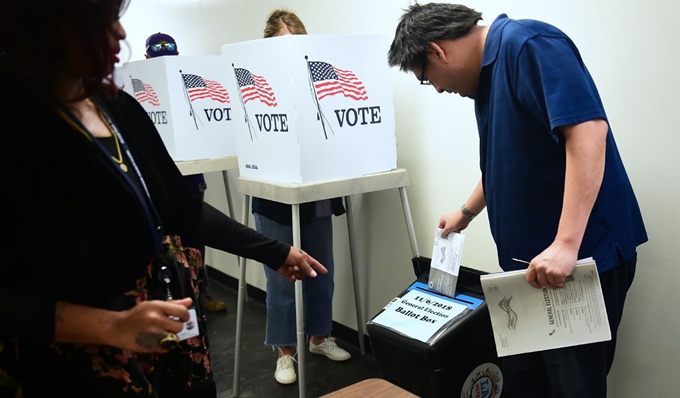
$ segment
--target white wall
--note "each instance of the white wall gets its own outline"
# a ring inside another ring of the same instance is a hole
[[[491,1],[471,0],[465,4],[483,12],[487,24],[503,11],[513,18],[535,18],[557,25],[575,40],[599,88],[620,150],[642,208],[651,241],[640,247],[637,276],[629,295],[620,331],[617,356],[609,380],[611,397],[677,397],[676,381],[680,373],[680,317],[678,291],[680,283],[680,131],[680,2],[656,0]],[[420,253],[430,257],[434,230],[440,214],[454,211],[467,198],[479,177],[477,137],[472,101],[448,95],[437,95],[433,89],[417,85],[413,77],[393,69],[399,167],[407,169],[411,183],[408,192]],[[221,44],[260,38],[268,12],[277,7],[286,7],[298,13],[311,33],[393,33],[402,10],[410,4],[405,0],[292,0],[288,1],[220,0],[134,0],[122,20],[128,34],[131,60],[143,59],[145,37],[158,31],[172,34],[178,42],[181,55],[219,54]],[[363,312],[367,320],[415,279],[410,263],[411,253],[397,190],[352,197],[356,218]],[[356,329],[345,216],[335,218],[334,232],[337,270],[334,320]],[[482,215],[468,228],[463,264],[487,271],[499,271],[487,220]],[[208,174],[207,201],[228,211],[220,173]],[[208,263],[233,276],[238,276],[238,264],[233,256],[210,250],[207,256]],[[261,264],[248,262],[248,282],[264,290],[265,282]],[[242,199],[236,190],[238,172],[231,171],[230,180],[237,216],[241,220]]]

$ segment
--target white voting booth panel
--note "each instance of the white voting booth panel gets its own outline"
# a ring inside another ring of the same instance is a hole
[[[112,75],[113,82],[120,88],[124,90],[125,88],[124,73],[123,69],[125,69],[121,66],[116,66]]]
[[[303,184],[343,179],[396,169],[396,144],[393,99],[392,74],[385,59],[386,52],[389,47],[389,37],[385,35],[289,35],[232,44],[222,46],[221,51],[228,64],[231,75],[228,87],[234,94],[232,117],[234,121],[240,175],[247,178],[276,182]]]
[[[225,81],[232,78],[223,57],[216,55],[211,56],[167,56],[126,63],[115,72],[123,77],[124,90],[134,96],[147,112],[159,131],[168,150],[174,161],[185,161],[220,158],[236,155],[236,145],[233,132],[235,123],[232,113],[235,98],[238,104],[238,95],[228,90]]]

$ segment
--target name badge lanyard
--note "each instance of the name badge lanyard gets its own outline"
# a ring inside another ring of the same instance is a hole
[[[99,150],[115,167],[114,168],[128,184],[132,188],[135,195],[142,206],[153,238],[158,250],[162,247],[162,225],[158,214],[151,200],[151,196],[144,179],[129,149],[120,132],[105,108],[99,102],[98,105],[102,114],[118,139],[122,151],[127,157],[144,191],[143,195],[137,184],[133,182],[132,178],[128,175],[118,166],[102,143],[94,137],[78,118],[73,115],[67,107],[61,105],[60,110],[66,114],[82,131],[84,131]]]
[[[118,138],[122,150],[129,160],[144,190],[146,198],[142,197],[136,184],[134,184],[129,176],[119,167],[115,167],[118,171],[132,186],[143,205],[149,222],[156,241],[157,250],[159,250],[157,255],[163,263],[159,271],[161,280],[165,283],[167,300],[173,300],[170,287],[172,272],[167,268],[170,264],[178,278],[177,284],[181,297],[187,297],[183,285],[179,279],[180,272],[177,263],[171,260],[169,265],[163,258],[162,245],[162,225],[158,214],[152,202],[150,193],[142,175],[122,135],[113,121],[108,111],[104,106],[100,104],[102,114],[111,128]],[[115,165],[115,163],[104,147],[99,141],[95,140],[100,148]]]
[[[114,168],[132,188],[135,195],[142,206],[153,238],[156,246],[157,255],[158,259],[164,263],[158,271],[160,279],[164,282],[166,290],[166,297],[169,301],[173,299],[170,289],[171,281],[170,275],[172,274],[163,260],[162,243],[163,230],[160,218],[152,202],[150,193],[143,177],[122,135],[112,119],[107,109],[98,100],[98,105],[102,115],[118,139],[121,150],[128,159],[144,191],[143,195],[138,186],[127,173],[122,170],[110,155],[108,151],[101,142],[94,137],[91,133],[67,108],[62,106],[61,109],[82,131],[86,132],[90,139],[100,151],[114,166]],[[186,298],[182,284],[178,281],[179,293]],[[179,276],[179,270],[176,263],[172,262],[174,266],[174,270]]]

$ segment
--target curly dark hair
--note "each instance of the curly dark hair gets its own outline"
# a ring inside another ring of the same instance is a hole
[[[69,49],[77,48],[82,49],[81,59],[87,62],[87,74],[81,77],[84,91],[71,100],[78,100],[86,98],[94,94],[106,96],[114,95],[117,90],[110,77],[112,58],[112,51],[108,36],[112,31],[115,23],[127,7],[128,0],[7,0],[0,4],[0,74],[11,84],[21,85],[21,89],[41,101],[51,103],[59,101],[57,90],[58,79],[71,73],[66,54],[70,53]]]

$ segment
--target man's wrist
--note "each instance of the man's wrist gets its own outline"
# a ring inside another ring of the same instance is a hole
[[[478,215],[476,214],[471,211],[463,204],[460,209],[461,213],[471,221]]]

